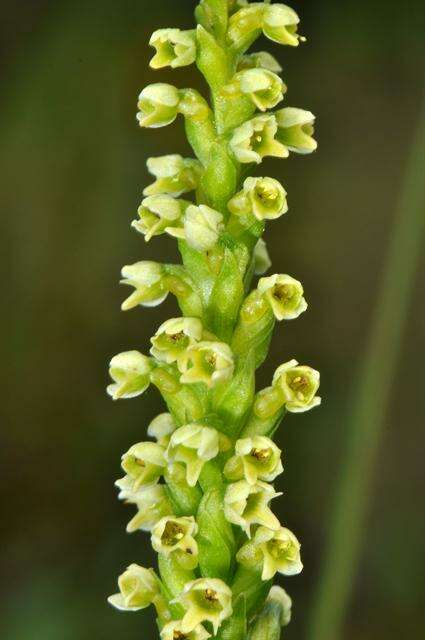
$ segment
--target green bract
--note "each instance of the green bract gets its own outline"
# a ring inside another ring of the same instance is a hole
[[[119,592],[108,599],[115,608],[136,612],[153,604],[161,640],[280,640],[281,628],[291,620],[291,599],[282,588],[271,585],[276,572],[286,577],[301,572],[300,545],[293,532],[281,525],[270,503],[283,494],[274,487],[283,471],[281,450],[273,438],[285,415],[306,411],[318,405],[319,372],[292,359],[276,369],[271,386],[258,390],[255,372],[266,358],[276,321],[294,319],[307,309],[302,283],[282,273],[262,277],[272,265],[263,236],[267,221],[278,219],[288,211],[286,190],[276,178],[252,175],[265,157],[288,158],[291,153],[306,154],[316,150],[313,113],[294,107],[277,108],[287,91],[279,61],[267,51],[249,52],[249,48],[262,33],[271,41],[296,47],[304,38],[298,35],[299,16],[284,4],[243,0],[201,0],[195,10],[197,29],[164,28],[155,31],[148,42],[156,51],[149,65],[154,69],[181,67],[195,63],[210,88],[210,101],[193,88],[180,88],[176,70],[170,83],[149,84],[139,95],[137,120],[142,127],[157,128],[173,123],[180,113],[194,158],[173,154],[148,158],[146,167],[155,180],[143,190],[144,197],[131,224],[149,242],[166,233],[176,239],[182,263],[164,264],[145,259],[123,267],[121,283],[132,288],[121,309],[158,306],[171,293],[178,307],[151,336],[150,357],[134,350],[119,354],[110,360],[111,383],[106,391],[115,399],[140,396],[150,386],[162,396],[167,408],[150,422],[146,431],[151,440],[138,442],[122,455],[121,465],[126,475],[116,481],[120,500],[136,508],[126,531],[149,533],[153,549],[158,553],[158,573],[133,564],[119,577]]]

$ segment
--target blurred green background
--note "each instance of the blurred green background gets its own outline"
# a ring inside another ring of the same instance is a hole
[[[143,436],[147,422],[163,409],[154,390],[131,402],[111,403],[105,393],[108,359],[120,350],[146,348],[155,326],[176,312],[172,299],[158,309],[120,313],[119,306],[125,292],[117,286],[121,266],[141,259],[177,260],[175,243],[163,237],[147,245],[129,227],[148,179],[144,162],[149,155],[189,152],[180,123],[160,131],[139,131],[135,122],[136,96],[144,85],[157,79],[204,88],[194,68],[156,74],[148,68],[150,32],[161,26],[192,27],[193,0],[73,0],[3,2],[0,51],[3,73],[0,162],[2,179],[2,252],[5,260],[2,325],[6,366],[2,394],[3,424],[1,448],[3,519],[0,548],[3,580],[2,624],[7,640],[107,640],[155,637],[152,613],[120,615],[105,604],[105,597],[115,591],[117,574],[130,562],[154,562],[145,534],[126,535],[124,528],[133,510],[118,503],[112,481],[120,476],[119,455]],[[311,309],[296,322],[278,326],[268,363],[260,370],[259,385],[266,386],[276,365],[292,356],[321,370],[323,407],[311,413],[286,418],[278,436],[286,458],[280,516],[303,541],[305,572],[283,583],[295,600],[294,620],[285,637],[289,640],[304,639],[326,542],[332,501],[343,456],[356,379],[365,351],[391,230],[420,113],[424,51],[422,3],[318,0],[294,3],[309,43],[295,50],[267,45],[281,60],[289,89],[286,104],[311,109],[318,117],[319,154],[263,164],[261,172],[280,178],[289,192],[290,213],[269,227],[266,237],[276,270],[291,273],[304,282]],[[423,628],[423,476],[421,439],[424,347],[422,295],[423,284],[417,275],[389,404],[374,477],[357,573],[343,636],[344,640],[417,638]]]

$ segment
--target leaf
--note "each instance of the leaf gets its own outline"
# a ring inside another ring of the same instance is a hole
[[[223,508],[223,491],[212,487],[204,496],[199,506],[197,517],[197,521],[199,528],[197,539],[199,550],[200,571],[202,576],[220,578],[226,581],[230,572],[235,552],[235,544],[231,524],[225,519]]]

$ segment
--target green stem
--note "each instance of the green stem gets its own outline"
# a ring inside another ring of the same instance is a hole
[[[380,297],[375,311],[368,349],[359,377],[359,383],[349,427],[350,437],[336,497],[323,573],[319,585],[308,634],[309,640],[336,640],[342,638],[342,627],[352,587],[358,568],[358,560],[364,528],[373,469],[385,422],[385,411],[388,405],[395,370],[400,352],[402,337],[414,282],[414,278],[423,237],[424,224],[423,209],[425,195],[423,186],[424,124],[422,119],[411,153],[406,173],[405,182],[394,225]]]

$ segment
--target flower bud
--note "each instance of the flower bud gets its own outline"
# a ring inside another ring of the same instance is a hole
[[[235,130],[229,144],[237,160],[242,163],[260,163],[263,157],[270,156],[284,158],[289,155],[288,149],[275,138],[277,131],[277,122],[274,115],[260,115],[246,122]]]
[[[169,66],[173,68],[182,67],[192,64],[196,58],[196,35],[194,30],[183,30],[172,28],[155,30],[150,39],[149,44],[156,49],[156,53],[150,62],[151,68],[158,69]]]
[[[290,151],[301,154],[307,154],[311,153],[317,149],[317,142],[313,139],[314,129],[315,117],[311,112],[296,108],[286,107],[276,112],[275,115],[278,126],[278,130],[277,137]]]
[[[298,46],[300,40],[304,39],[296,32],[300,21],[298,16],[294,10],[287,6],[282,4],[273,4],[271,5],[265,5],[263,16],[263,32],[266,37],[273,41],[283,45]]]
[[[156,178],[156,182],[144,189],[144,195],[148,196],[160,194],[169,194],[178,197],[184,193],[189,192],[197,188],[201,171],[201,165],[197,160],[189,158],[182,158],[182,156],[175,154],[158,157],[152,157],[147,160],[147,167],[149,172]]]
[[[239,192],[229,201],[228,206],[229,211],[236,215],[242,215],[253,214],[258,220],[275,219],[287,212],[288,208],[286,197],[286,192],[282,185],[275,179],[266,177],[248,177],[244,182],[243,189]]]
[[[163,628],[160,634],[161,640],[206,640],[211,637],[211,636],[202,625],[197,625],[190,633],[183,633],[182,628],[182,620],[174,620],[166,624]]]
[[[152,420],[147,429],[147,433],[150,437],[155,438],[160,445],[167,447],[169,442],[169,439],[171,435],[176,428],[176,425],[172,416],[170,413],[162,413]]]
[[[153,367],[152,363],[149,358],[136,351],[129,351],[118,354],[111,359],[109,367],[109,373],[114,382],[107,387],[108,394],[115,400],[122,398],[132,398],[142,394],[146,390],[150,383],[150,373]]]
[[[193,516],[179,518],[171,516],[167,516],[159,521],[152,530],[152,545],[155,551],[164,555],[168,556],[172,554],[180,566],[189,571],[194,569],[198,564],[198,545],[194,538],[198,531],[198,527]]]
[[[266,601],[264,605],[256,617],[250,629],[248,640],[275,640],[281,640],[281,627],[289,624],[291,617],[291,609],[292,603],[291,599],[288,595],[281,587],[273,586],[270,591]]]
[[[148,242],[153,236],[157,236],[178,225],[189,203],[178,200],[168,195],[157,195],[145,198],[138,209],[139,220],[132,221],[132,227],[145,236],[145,241]]]
[[[249,97],[256,107],[263,112],[274,107],[283,100],[283,97],[287,90],[286,86],[278,75],[273,72],[266,69],[255,68],[245,70],[240,72],[236,75],[235,80],[241,92]]]
[[[186,211],[184,219],[184,229],[175,228],[170,230],[170,234],[186,240],[189,246],[199,251],[207,251],[213,248],[217,243],[220,233],[224,227],[222,214],[215,210],[205,205],[189,205]]]
[[[281,451],[270,438],[263,436],[253,436],[255,437],[239,439],[236,443],[235,448],[235,455],[229,459],[224,468],[224,474],[231,481],[244,479],[251,485],[255,485],[259,479],[267,482],[271,482],[284,471],[281,460]]]
[[[183,591],[175,600],[185,607],[186,612],[183,618],[181,627],[183,634],[190,633],[202,622],[210,622],[214,630],[214,635],[216,635],[220,626],[223,621],[232,615],[232,591],[222,580],[210,578],[200,578],[186,584]]]
[[[203,382],[210,388],[219,383],[224,382],[232,377],[234,369],[234,360],[232,352],[230,348],[226,343],[218,342],[203,341],[189,347],[180,357],[178,363],[179,370],[182,374],[180,379],[182,383],[192,383]]]
[[[281,609],[281,626],[286,626],[290,623],[291,617],[292,601],[290,597],[284,589],[278,586],[272,586],[267,599],[266,603],[273,604],[277,606]]]
[[[254,252],[253,256],[254,260],[254,275],[262,275],[268,271],[272,264],[267,248],[266,242],[261,238],[260,238],[254,248]]]
[[[136,117],[141,127],[154,128],[162,127],[172,123],[177,118],[180,99],[179,93],[177,88],[171,85],[163,83],[150,84],[140,93],[138,103],[139,112]]]
[[[165,449],[158,444],[150,442],[142,442],[132,446],[122,457],[122,468],[134,481],[134,490],[136,490],[142,485],[146,485],[156,483],[162,475],[166,462],[164,454]]]
[[[228,28],[228,39],[232,47],[237,50],[246,50],[255,39],[255,38],[261,34],[264,5],[261,3],[253,3],[252,5],[244,6],[230,17]]]
[[[136,564],[131,564],[123,574],[118,578],[118,584],[120,592],[108,598],[108,602],[117,609],[124,611],[137,611],[146,608],[152,604],[160,594],[160,589],[159,582],[153,569],[146,569]]]
[[[290,276],[285,274],[273,274],[275,275],[260,279],[258,285],[258,291],[266,298],[270,305],[277,320],[287,320],[296,318],[307,309],[307,304],[303,295],[304,291],[301,283]]]
[[[168,295],[168,291],[165,286],[164,281],[164,270],[162,265],[151,261],[141,261],[131,265],[124,266],[121,272],[123,279],[120,283],[134,287],[135,291],[123,302],[121,307],[124,311],[129,310],[139,305],[150,307],[156,306],[162,303]]]
[[[244,480],[228,485],[225,495],[224,502],[224,512],[227,520],[233,524],[240,526],[245,532],[250,539],[251,535],[251,525],[258,524],[267,527],[272,530],[276,531],[280,528],[280,524],[277,518],[272,512],[268,505],[271,500],[276,497],[282,495],[281,493],[276,493],[272,486],[263,482],[259,482],[255,485],[251,485]]]
[[[173,318],[163,323],[151,339],[152,347],[150,352],[156,359],[170,364],[177,361],[180,356],[186,351],[188,347],[200,341],[202,337],[203,329],[201,321],[197,318]]]
[[[301,572],[303,567],[300,557],[300,544],[292,532],[288,528],[280,527],[276,532],[264,526],[260,526],[256,531],[253,539],[244,544],[237,554],[237,560],[242,564],[248,566],[254,566],[261,565],[262,569],[262,581],[271,580],[277,572],[287,576],[295,575]]]
[[[143,486],[136,490],[134,488],[134,480],[129,476],[125,476],[114,483],[120,490],[118,498],[129,504],[133,504],[137,506],[138,511],[127,526],[127,532],[132,533],[138,530],[150,531],[155,524],[162,518],[168,515],[172,515],[171,506],[169,502],[163,485],[154,484]]]
[[[298,365],[297,360],[293,360],[281,365],[276,371],[273,378],[273,385],[279,388],[285,399],[285,404],[286,408],[289,412],[298,413],[307,411],[321,404],[321,398],[315,395],[320,385],[320,373],[308,366]]]
[[[246,69],[262,68],[273,72],[278,73],[282,72],[282,68],[280,64],[274,56],[267,52],[262,51],[256,52],[242,56],[238,66],[238,71]]]
[[[167,459],[172,462],[180,462],[185,464],[186,468],[186,478],[189,486],[194,487],[197,483],[204,464],[218,455],[220,448],[220,437],[217,430],[200,424],[192,423],[179,428],[172,434],[166,454]]]

